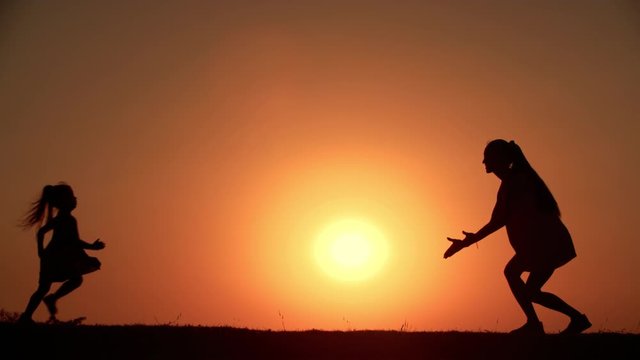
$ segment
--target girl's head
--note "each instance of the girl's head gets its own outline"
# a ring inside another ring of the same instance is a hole
[[[64,183],[60,183],[56,185],[46,185],[43,189],[40,198],[32,204],[32,207],[27,214],[23,223],[23,226],[27,228],[41,223],[45,216],[45,211],[47,215],[47,219],[51,219],[53,215],[53,208],[60,210],[58,211],[70,212],[77,206],[77,201],[72,189],[70,186]]]

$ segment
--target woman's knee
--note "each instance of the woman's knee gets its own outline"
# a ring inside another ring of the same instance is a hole
[[[541,289],[538,287],[532,286],[528,284],[525,287],[527,295],[531,301],[536,302],[539,298],[542,293]]]
[[[542,295],[542,288],[554,272],[554,269],[538,269],[531,272],[527,280],[526,285],[526,290],[528,295],[533,301],[537,301]]]
[[[503,271],[504,274],[506,278],[510,281],[520,279],[523,272],[517,264],[516,264],[512,261],[510,261],[505,267]]]

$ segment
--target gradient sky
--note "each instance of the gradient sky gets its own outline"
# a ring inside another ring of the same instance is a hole
[[[3,2],[0,9],[0,167],[2,174],[0,217],[0,308],[21,312],[37,284],[38,266],[34,233],[15,226],[45,184],[66,181],[74,188],[80,204],[74,212],[84,240],[103,239],[108,248],[94,254],[104,263],[101,271],[86,276],[83,286],[60,302],[60,318],[87,316],[87,323],[116,324],[197,324],[279,329],[399,329],[404,323],[412,330],[509,330],[525,321],[503,278],[502,269],[513,253],[502,230],[445,262],[446,237],[477,230],[488,220],[500,180],[483,172],[482,153],[487,142],[496,138],[515,139],[553,192],[574,239],[578,257],[556,272],[546,287],[589,315],[593,329],[640,332],[640,242],[636,233],[640,200],[640,6],[630,1],[302,1],[54,1]],[[386,234],[390,257],[378,274],[366,281],[345,283],[327,277],[310,255],[316,235],[333,220],[352,217],[363,218]],[[563,329],[567,320],[554,312],[539,310],[547,331]],[[35,319],[47,318],[42,306]]]

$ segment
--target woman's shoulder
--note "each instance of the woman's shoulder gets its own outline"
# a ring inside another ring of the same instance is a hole
[[[512,173],[511,173],[509,177],[504,180],[503,182],[507,187],[511,188],[515,188],[526,187],[532,183],[532,177],[527,173],[523,171],[517,171]]]
[[[502,181],[499,191],[499,196],[503,196],[507,198],[520,198],[524,195],[532,193],[531,188],[532,184],[531,179],[526,173],[520,172],[514,172],[507,177]]]

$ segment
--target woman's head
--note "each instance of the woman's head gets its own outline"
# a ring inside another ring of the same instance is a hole
[[[513,162],[513,158],[510,143],[501,139],[490,141],[485,148],[484,155],[483,164],[485,164],[485,168],[487,173],[506,171],[511,168]]]
[[[555,214],[560,215],[560,211],[556,201],[547,186],[530,164],[524,154],[521,148],[513,141],[508,141],[501,139],[496,139],[488,143],[484,151],[484,158],[483,162],[487,173],[504,174],[510,171],[523,172],[530,175],[535,185],[536,195],[541,209]]]
[[[46,185],[43,189],[40,198],[32,204],[32,207],[27,214],[23,223],[23,226],[28,228],[41,223],[45,216],[45,211],[49,220],[52,216],[53,207],[59,209],[57,210],[71,212],[77,205],[77,201],[72,189],[70,186],[64,183],[60,183],[56,185]]]
[[[511,169],[514,170],[532,170],[530,165],[519,146],[513,141],[508,141],[501,139],[497,139],[488,143],[484,151],[484,162],[487,173],[497,172],[495,173],[505,172]]]

